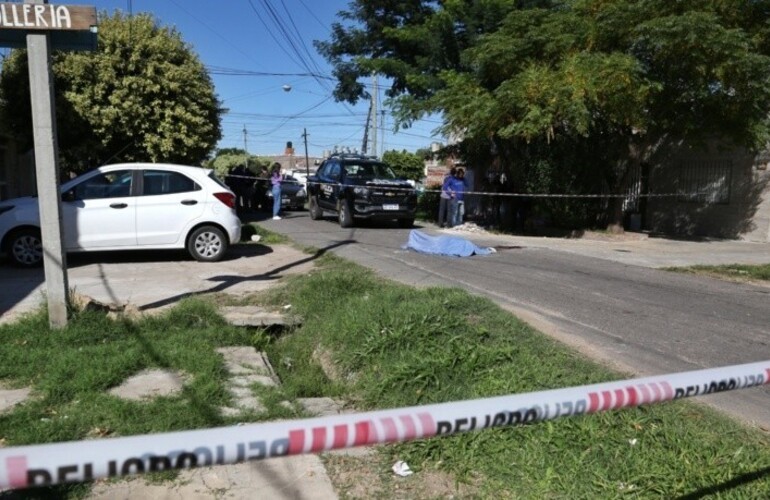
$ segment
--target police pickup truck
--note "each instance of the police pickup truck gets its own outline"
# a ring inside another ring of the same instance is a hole
[[[374,158],[356,154],[335,154],[324,161],[314,175],[308,178],[309,206],[310,215],[313,220],[321,219],[326,211],[337,213],[341,228],[354,226],[355,219],[397,220],[401,227],[408,228],[413,226],[417,204],[417,195],[415,190],[407,181],[398,179],[387,164]]]

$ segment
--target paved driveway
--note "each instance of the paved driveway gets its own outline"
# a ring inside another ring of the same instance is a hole
[[[307,272],[313,265],[314,256],[303,253],[287,245],[266,246],[258,244],[246,244],[232,247],[226,259],[216,263],[202,263],[191,260],[179,252],[128,252],[73,255],[68,258],[69,289],[102,302],[121,305],[129,303],[144,311],[156,309],[170,305],[191,294],[224,292],[234,294],[262,291],[285,274]],[[42,269],[19,269],[0,263],[0,322],[9,321],[20,314],[36,309],[43,302],[44,278]]]

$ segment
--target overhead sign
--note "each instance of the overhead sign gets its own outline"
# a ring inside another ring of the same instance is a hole
[[[97,24],[96,8],[91,6],[82,6],[20,3],[0,2],[0,29],[33,30],[41,30],[52,31],[57,30],[80,31],[88,31]]]
[[[95,51],[97,48],[97,33],[90,31],[50,31],[50,39],[52,50],[79,51]],[[25,48],[27,32],[20,30],[4,30],[0,28],[0,47],[19,48]]]

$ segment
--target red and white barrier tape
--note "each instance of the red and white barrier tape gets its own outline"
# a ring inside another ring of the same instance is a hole
[[[761,362],[651,377],[483,399],[299,420],[106,439],[4,448],[0,449],[0,489],[62,484],[148,472],[232,463],[282,456],[448,435],[500,426],[529,424],[561,417],[592,413],[770,384],[770,360]]]

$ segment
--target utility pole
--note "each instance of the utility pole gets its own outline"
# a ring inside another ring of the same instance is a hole
[[[373,83],[372,106],[371,110],[372,112],[372,137],[373,145],[372,150],[374,155],[377,156],[377,122],[378,92],[378,78],[376,74],[373,77]]]
[[[50,35],[48,31],[33,31],[26,35],[33,129],[35,159],[44,269],[49,321],[51,328],[64,328],[67,324],[67,310],[68,288],[67,261],[63,243],[59,164],[54,92],[54,81],[52,73]],[[47,0],[25,0],[26,4],[47,4]]]
[[[245,167],[248,169],[249,156],[247,146],[247,130],[244,123],[243,130],[244,151],[245,153]]]
[[[308,144],[307,139],[308,135],[306,129],[307,128],[303,128],[303,132],[302,136],[304,140],[305,159],[306,161],[306,176],[309,177],[309,165],[308,148]]]
[[[381,159],[384,154],[385,142],[385,109],[381,110],[381,121],[380,125],[381,131],[381,139],[380,148],[381,152],[380,157]]]

